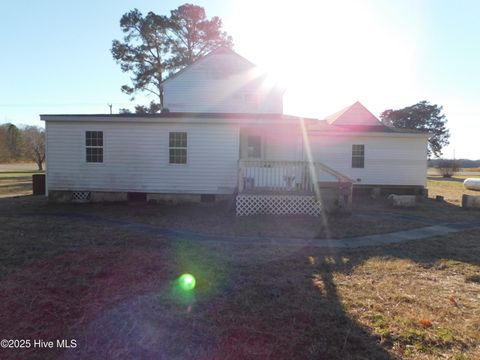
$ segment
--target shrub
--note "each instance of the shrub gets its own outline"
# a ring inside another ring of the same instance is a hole
[[[456,160],[443,160],[438,164],[438,169],[443,178],[451,178],[455,173],[459,171],[459,168],[457,163]]]

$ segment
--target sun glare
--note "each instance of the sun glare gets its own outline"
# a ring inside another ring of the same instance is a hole
[[[411,35],[396,30],[382,19],[369,1],[314,1],[300,0],[293,2],[266,0],[262,1],[238,0],[232,7],[229,15],[225,20],[235,40],[235,49],[242,54],[249,54],[249,59],[268,72],[271,78],[276,78],[287,90],[285,96],[285,112],[298,115],[313,116],[325,115],[358,100],[375,99],[375,103],[383,104],[390,98],[414,91],[416,46],[407,40]]]

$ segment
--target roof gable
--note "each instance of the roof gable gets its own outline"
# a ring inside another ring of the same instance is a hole
[[[383,125],[379,119],[359,102],[358,101],[353,104],[325,118],[328,123],[334,125],[355,125],[372,126],[376,126]]]
[[[240,69],[244,71],[257,67],[251,62],[231,49],[226,47],[221,47],[212,51],[206,55],[198,59],[191,64],[186,66],[182,69],[175,73],[171,75],[165,80],[160,84],[164,85],[176,78],[193,69],[206,63],[213,57],[224,57],[226,61],[224,61],[227,70],[232,70],[232,67],[236,67],[238,72]],[[232,58],[235,58],[235,64],[232,64]],[[221,71],[226,69],[216,69]]]
[[[219,48],[206,55],[163,82],[163,108],[172,112],[219,113],[283,113],[283,97],[284,89],[268,76],[266,72],[232,50],[228,48]]]

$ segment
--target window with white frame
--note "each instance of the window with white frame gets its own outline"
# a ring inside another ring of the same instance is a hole
[[[85,131],[86,149],[86,162],[91,163],[103,163],[103,131]]]
[[[187,132],[169,132],[169,164],[187,164]]]
[[[364,168],[365,162],[365,145],[361,144],[353,144],[352,147],[352,168]]]

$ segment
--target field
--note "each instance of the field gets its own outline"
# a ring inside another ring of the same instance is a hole
[[[22,163],[18,164],[0,164],[0,197],[11,196],[12,194],[19,195],[27,195],[31,194],[32,187],[31,183],[32,175],[38,173],[44,173],[36,170],[36,165],[29,163]]]
[[[411,210],[393,210],[382,200],[356,202],[354,217],[328,215],[324,221],[302,217],[267,217],[238,219],[225,211],[225,204],[217,206],[105,205],[51,205],[42,197],[22,196],[0,198],[0,320],[1,338],[10,339],[76,340],[77,347],[69,349],[0,349],[1,359],[80,359],[93,358],[126,359],[134,358],[181,359],[480,359],[480,255],[479,212],[460,210],[461,181],[428,180],[430,198]],[[406,243],[354,249],[315,246],[321,239],[389,232],[447,223],[479,223],[478,228]],[[283,238],[282,242],[238,241],[233,238],[220,239],[222,234],[230,236]],[[194,274],[197,283],[193,290],[183,289],[178,280],[183,273]],[[314,238],[309,242],[288,242],[289,238]],[[437,195],[445,196],[445,203],[432,200]],[[157,229],[175,229],[179,232],[151,231]],[[207,234],[206,239],[196,238],[195,233]]]
[[[434,198],[435,196],[439,195],[444,197],[446,201],[452,204],[461,206],[461,194],[474,195],[479,195],[478,191],[465,190],[463,185],[463,181],[467,178],[480,178],[480,173],[472,171],[472,172],[464,171],[454,175],[452,178],[445,179],[437,175],[429,175],[428,180],[429,196]]]

